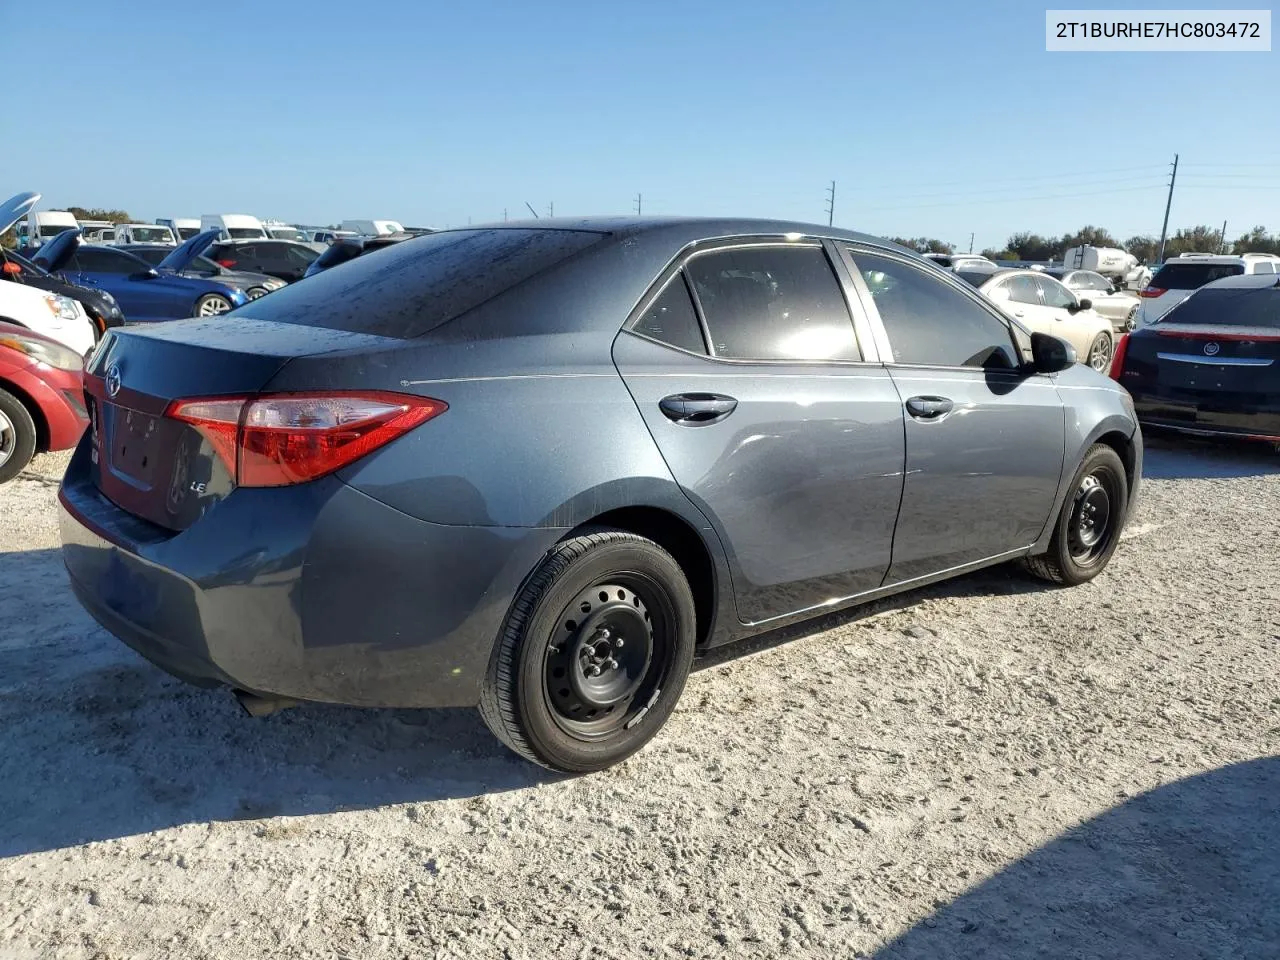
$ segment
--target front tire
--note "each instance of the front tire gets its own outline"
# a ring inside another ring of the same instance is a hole
[[[218,294],[206,294],[198,299],[194,308],[193,317],[206,317],[215,316],[227,312],[232,309],[232,305],[228,299]]]
[[[22,402],[6,391],[0,389],[0,483],[6,482],[17,476],[30,462],[36,452],[37,432],[33,418]]]
[[[1113,346],[1112,337],[1106,332],[1097,334],[1090,347],[1087,360],[1089,366],[1096,370],[1105,374],[1109,372],[1113,354]]]
[[[1047,553],[1026,558],[1026,566],[1033,575],[1057,584],[1078,585],[1093,579],[1105,568],[1118,544],[1128,513],[1128,485],[1124,465],[1115,450],[1104,444],[1094,444],[1086,453],[1072,480],[1070,491],[1060,510]]]
[[[593,772],[614,765],[643,747],[665,723],[679,698],[691,666],[695,642],[695,607],[688,581],[675,559],[653,541],[623,530],[600,529],[561,542],[544,558],[513,604],[497,644],[482,691],[480,709],[483,719],[498,739],[525,758],[553,770],[569,773]]]

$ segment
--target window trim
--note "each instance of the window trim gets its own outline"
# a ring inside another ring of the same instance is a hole
[[[934,275],[912,262],[911,258],[894,251],[851,240],[837,241],[841,257],[847,260],[847,268],[863,301],[864,309],[871,320],[884,365],[889,368],[954,371],[963,371],[984,376],[1010,374],[1021,380],[1026,378],[1029,372],[1022,350],[1012,329],[1014,322],[982,294],[948,271],[935,271]],[[855,251],[895,261],[957,291],[987,313],[1005,328],[1014,357],[1020,365],[1007,371],[992,371],[977,367],[915,362],[900,362],[894,359],[891,342],[879,311],[855,261]],[[1030,338],[1030,331],[1023,329],[1026,336]],[[1032,374],[1036,376],[1049,376],[1042,374]]]
[[[623,323],[620,331],[684,354],[726,365],[813,366],[881,365],[874,330],[850,286],[845,267],[838,255],[833,256],[832,245],[847,241],[806,234],[792,239],[785,235],[744,235],[692,241],[685,245],[659,273]],[[762,247],[796,248],[807,247],[821,250],[843,297],[850,318],[855,340],[861,359],[736,358],[716,355],[702,304],[685,272],[687,263],[697,256],[732,249]],[[706,353],[695,353],[639,332],[636,327],[640,319],[678,274],[682,276],[697,315]]]

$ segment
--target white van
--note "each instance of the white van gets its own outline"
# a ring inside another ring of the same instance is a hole
[[[399,222],[392,220],[344,220],[340,226],[341,230],[348,231],[361,236],[370,237],[382,236],[404,232],[404,227]]]
[[[157,218],[156,224],[168,227],[173,233],[179,243],[197,235],[201,232],[201,221],[197,218]]]
[[[200,217],[200,228],[201,232],[213,229],[221,230],[225,239],[271,239],[261,222],[254,216],[239,214],[206,215]]]
[[[115,225],[112,221],[92,220],[79,220],[78,224],[81,230],[81,237],[85,243],[98,243],[111,242],[114,236]]]
[[[1262,274],[1269,275],[1280,274],[1280,256],[1268,253],[1246,253],[1238,255],[1220,255],[1200,253],[1185,253],[1165,261],[1152,277],[1148,285],[1139,292],[1141,306],[1136,325],[1141,326],[1157,322],[1174,307],[1189,297],[1199,288],[1217,280],[1230,276]]]
[[[262,225],[272,239],[283,240],[304,243],[309,239],[298,227],[276,220],[265,220]]]
[[[172,229],[166,225],[135,223],[125,223],[115,225],[113,238],[111,242],[115,245],[132,244],[156,244],[176,246],[178,242]]]
[[[79,225],[74,215],[67,211],[55,211],[30,212],[23,223],[18,226],[17,233],[19,249],[26,247],[36,247],[62,231],[70,229],[76,229]]]

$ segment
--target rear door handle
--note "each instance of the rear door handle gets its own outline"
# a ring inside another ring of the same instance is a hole
[[[905,403],[908,413],[914,418],[920,420],[932,420],[937,419],[952,411],[954,404],[952,400],[948,398],[933,396],[916,396],[908,399]]]
[[[693,426],[707,425],[721,421],[730,415],[736,408],[738,401],[734,398],[723,395],[703,393],[687,393],[668,396],[659,401],[659,407],[664,416],[678,424]]]

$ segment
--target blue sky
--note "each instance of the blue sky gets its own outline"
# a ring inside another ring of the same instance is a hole
[[[1280,231],[1280,54],[1051,54],[1044,51],[1044,5],[1025,2],[665,2],[404,2],[400,0],[194,3],[12,2],[0,2],[0,47],[11,78],[4,110],[0,194],[37,189],[48,207],[70,204],[124,208],[142,219],[238,211],[307,224],[376,216],[436,227],[527,215],[525,201],[556,214],[627,213],[641,191],[645,213],[761,215],[825,222],[826,186],[837,180],[836,223],[878,234],[927,235],[982,249],[1021,229],[1057,234],[1093,222],[1120,236],[1159,232],[1168,162],[1183,155],[1170,227],[1227,221],[1232,237],[1258,222]]]

